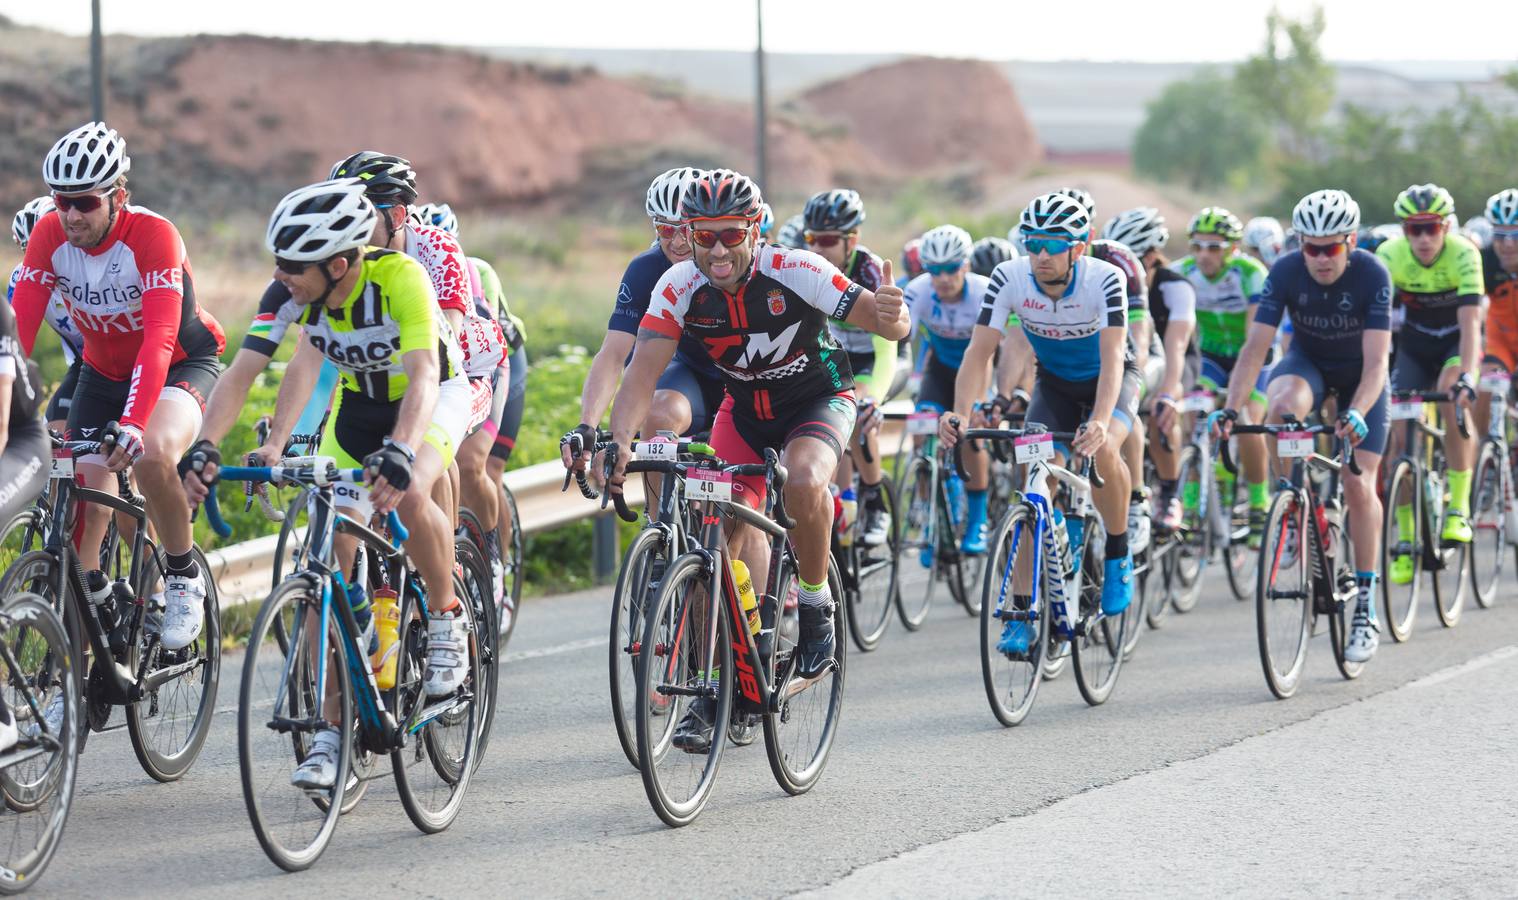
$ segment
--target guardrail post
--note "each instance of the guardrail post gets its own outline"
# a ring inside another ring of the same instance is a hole
[[[600,583],[609,582],[616,576],[620,557],[618,521],[614,515],[600,515],[593,520],[593,570],[596,580]]]

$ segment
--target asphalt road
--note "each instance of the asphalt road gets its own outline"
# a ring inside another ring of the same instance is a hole
[[[1346,894],[1473,896],[1518,893],[1518,754],[1518,588],[1510,575],[1491,611],[1468,606],[1457,629],[1441,628],[1427,599],[1408,645],[1385,644],[1359,681],[1340,679],[1324,634],[1313,640],[1304,683],[1293,700],[1276,702],[1265,689],[1257,657],[1252,605],[1235,602],[1214,570],[1197,610],[1145,635],[1109,703],[1093,710],[1080,699],[1069,671],[1044,687],[1026,723],[1006,730],[991,717],[980,682],[976,624],[943,596],[916,635],[894,624],[877,652],[850,655],[844,719],[828,768],[812,794],[789,798],[773,782],[761,744],[727,750],[714,798],[694,826],[672,831],[656,818],[616,741],[609,713],[605,653],[608,590],[537,600],[527,606],[502,674],[503,701],[491,746],[457,823],[442,835],[424,836],[411,827],[388,780],[376,781],[312,871],[287,876],[267,861],[252,835],[242,801],[234,743],[238,656],[225,659],[218,717],[200,760],[182,783],[157,785],[139,770],[124,731],[92,736],[81,762],[78,790],[62,848],[33,896],[248,896],[297,891],[336,896],[773,896],[818,889],[836,896]]]

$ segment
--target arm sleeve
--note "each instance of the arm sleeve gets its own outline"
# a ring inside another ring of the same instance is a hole
[[[1284,297],[1288,290],[1282,286],[1284,272],[1274,266],[1266,279],[1255,307],[1253,322],[1279,328],[1284,310]]]
[[[431,350],[437,348],[440,334],[439,320],[442,314],[434,291],[434,284],[423,267],[416,264],[404,264],[396,267],[395,273],[388,283],[391,289],[390,313],[399,328],[399,353],[403,355],[414,350]]]
[[[62,241],[62,228],[56,216],[45,216],[39,221],[32,234],[23,261],[15,278],[11,299],[16,318],[17,334],[22,350],[29,357],[33,351],[36,335],[45,314],[49,296],[58,281],[52,267],[52,253]]]
[[[470,267],[460,245],[452,235],[438,228],[430,228],[418,233],[420,254],[435,291],[437,305],[444,310],[456,310],[467,316],[472,314],[473,305],[469,273]]]
[[[1365,315],[1365,329],[1370,330],[1390,330],[1393,289],[1389,272],[1384,265],[1373,266],[1372,272],[1367,281],[1367,290],[1371,292],[1371,298]]]
[[[977,324],[993,328],[1005,336],[1012,317],[1011,307],[1014,290],[1010,285],[1013,277],[1012,267],[1013,260],[999,264],[993,271],[984,294]]]
[[[177,230],[165,220],[145,219],[143,224],[152,229],[137,248],[138,265],[145,290],[142,297],[142,335],[138,354],[132,370],[127,402],[119,420],[145,430],[158,400],[177,346],[184,300],[183,287],[186,258],[184,246]]]
[[[1127,298],[1122,272],[1114,267],[1109,267],[1112,269],[1103,275],[1102,292],[1105,298],[1106,314],[1106,327],[1126,327],[1127,319]]]
[[[690,298],[703,281],[694,263],[686,262],[670,268],[659,280],[651,293],[647,310],[640,323],[640,328],[650,330],[672,339],[678,339],[683,331],[684,317],[689,307]]]
[[[1464,241],[1457,267],[1459,282],[1459,305],[1463,306],[1477,304],[1485,291],[1481,254],[1474,244]]]
[[[286,287],[277,280],[271,280],[260,300],[257,312],[245,335],[241,347],[267,357],[273,357],[293,318],[284,310],[291,295]]]
[[[1168,314],[1168,321],[1183,321],[1194,322],[1196,317],[1196,297],[1194,287],[1186,279],[1178,278],[1163,282],[1159,286]]]
[[[1263,290],[1263,285],[1268,275],[1268,271],[1263,264],[1251,257],[1241,255],[1240,259],[1243,264],[1242,281],[1243,292],[1251,303],[1257,303]]]

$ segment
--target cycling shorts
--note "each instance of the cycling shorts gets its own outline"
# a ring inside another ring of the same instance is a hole
[[[832,450],[836,462],[841,459],[856,421],[857,409],[853,392],[844,392],[801,403],[792,414],[775,419],[762,421],[735,412],[734,399],[729,395],[723,400],[712,426],[710,443],[717,456],[731,464],[761,463],[764,448],[770,447],[781,453],[794,440],[804,437],[820,440]],[[762,509],[767,494],[763,477],[741,477],[734,480],[734,497],[757,509]]]
[[[924,368],[916,404],[918,410],[930,409],[940,413],[954,409],[955,387],[958,370],[941,362],[935,355],[928,358]]]
[[[379,401],[345,388],[338,392],[333,413],[323,435],[318,455],[333,457],[341,469],[361,468],[365,457],[378,450],[393,431],[403,400]],[[465,437],[470,418],[472,387],[462,374],[439,385],[437,402],[423,442],[434,447],[441,454],[444,468],[452,463],[458,446]],[[373,513],[367,485],[339,483],[335,490],[339,506],[358,511],[363,522]]]
[[[1443,369],[1460,364],[1459,345],[1460,335],[1458,331],[1443,338],[1436,338],[1422,334],[1410,335],[1413,339],[1403,342],[1391,371],[1390,382],[1393,390],[1406,391],[1435,389]]]
[[[43,422],[30,419],[11,423],[7,442],[0,456],[0,523],[9,522],[15,515],[32,506],[43,491],[50,476],[51,443]]]
[[[677,355],[673,358],[656,384],[656,389],[674,391],[683,395],[690,404],[692,414],[691,421],[687,434],[698,434],[711,430],[719,407],[724,404],[724,389],[720,380],[704,377]]]
[[[525,410],[525,394],[529,365],[525,349],[518,349],[511,354],[509,379],[506,398],[501,414],[494,443],[490,452],[491,457],[507,462],[513,452]]]
[[[108,423],[120,419],[132,388],[130,380],[117,381],[102,374],[87,364],[82,364],[67,415],[67,429],[71,438],[78,440],[97,440]],[[190,357],[170,366],[159,394],[159,403],[171,403],[193,412],[194,422],[191,433],[198,433],[206,401],[222,369],[216,357]],[[102,462],[97,455],[82,457],[81,461]]]
[[[82,358],[76,357],[69,367],[64,377],[47,405],[45,416],[46,422],[64,421],[66,422],[83,365]]]
[[[1074,432],[1085,422],[1095,400],[1099,378],[1081,382],[1072,382],[1057,377],[1039,368],[1026,416],[1026,422],[1041,424],[1052,432]],[[1112,418],[1131,430],[1138,416],[1138,401],[1142,386],[1140,374],[1132,363],[1124,367],[1118,399],[1114,407]]]
[[[1200,385],[1220,394],[1226,393],[1229,383],[1231,373],[1238,361],[1238,357],[1228,357],[1202,352],[1198,381]],[[1264,390],[1270,379],[1272,364],[1262,365],[1249,399],[1254,402],[1265,403]]]
[[[1340,410],[1347,410],[1359,386],[1361,373],[1358,368],[1345,372],[1325,372],[1304,353],[1298,353],[1294,346],[1276,363],[1271,376],[1272,381],[1288,376],[1300,377],[1307,382],[1313,394],[1312,409],[1319,410],[1329,392],[1337,396]],[[1362,411],[1369,431],[1357,449],[1376,454],[1383,453],[1387,442],[1389,391],[1384,389],[1372,409]]]

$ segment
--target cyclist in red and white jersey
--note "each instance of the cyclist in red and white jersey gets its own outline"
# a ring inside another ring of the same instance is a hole
[[[71,436],[84,440],[101,439],[109,422],[120,423],[115,447],[108,458],[98,455],[80,458],[79,473],[88,487],[111,490],[110,473],[132,464],[147,500],[147,514],[167,555],[161,643],[170,650],[188,646],[199,636],[203,622],[206,576],[193,561],[189,508],[175,467],[200,427],[205,400],[217,378],[225,338],[219,323],[196,303],[190,264],[181,236],[169,221],[142,207],[128,205],[127,173],[131,164],[119,134],[102,123],[88,123],[63,136],[50,150],[42,168],[58,213],[41,218],[33,230],[13,296],[19,339],[29,356],[52,294],[58,293],[83,338],[83,364],[67,421]],[[110,514],[103,506],[88,505],[80,547],[81,559],[98,560]],[[110,586],[99,570],[87,573],[88,587],[98,603]]]

